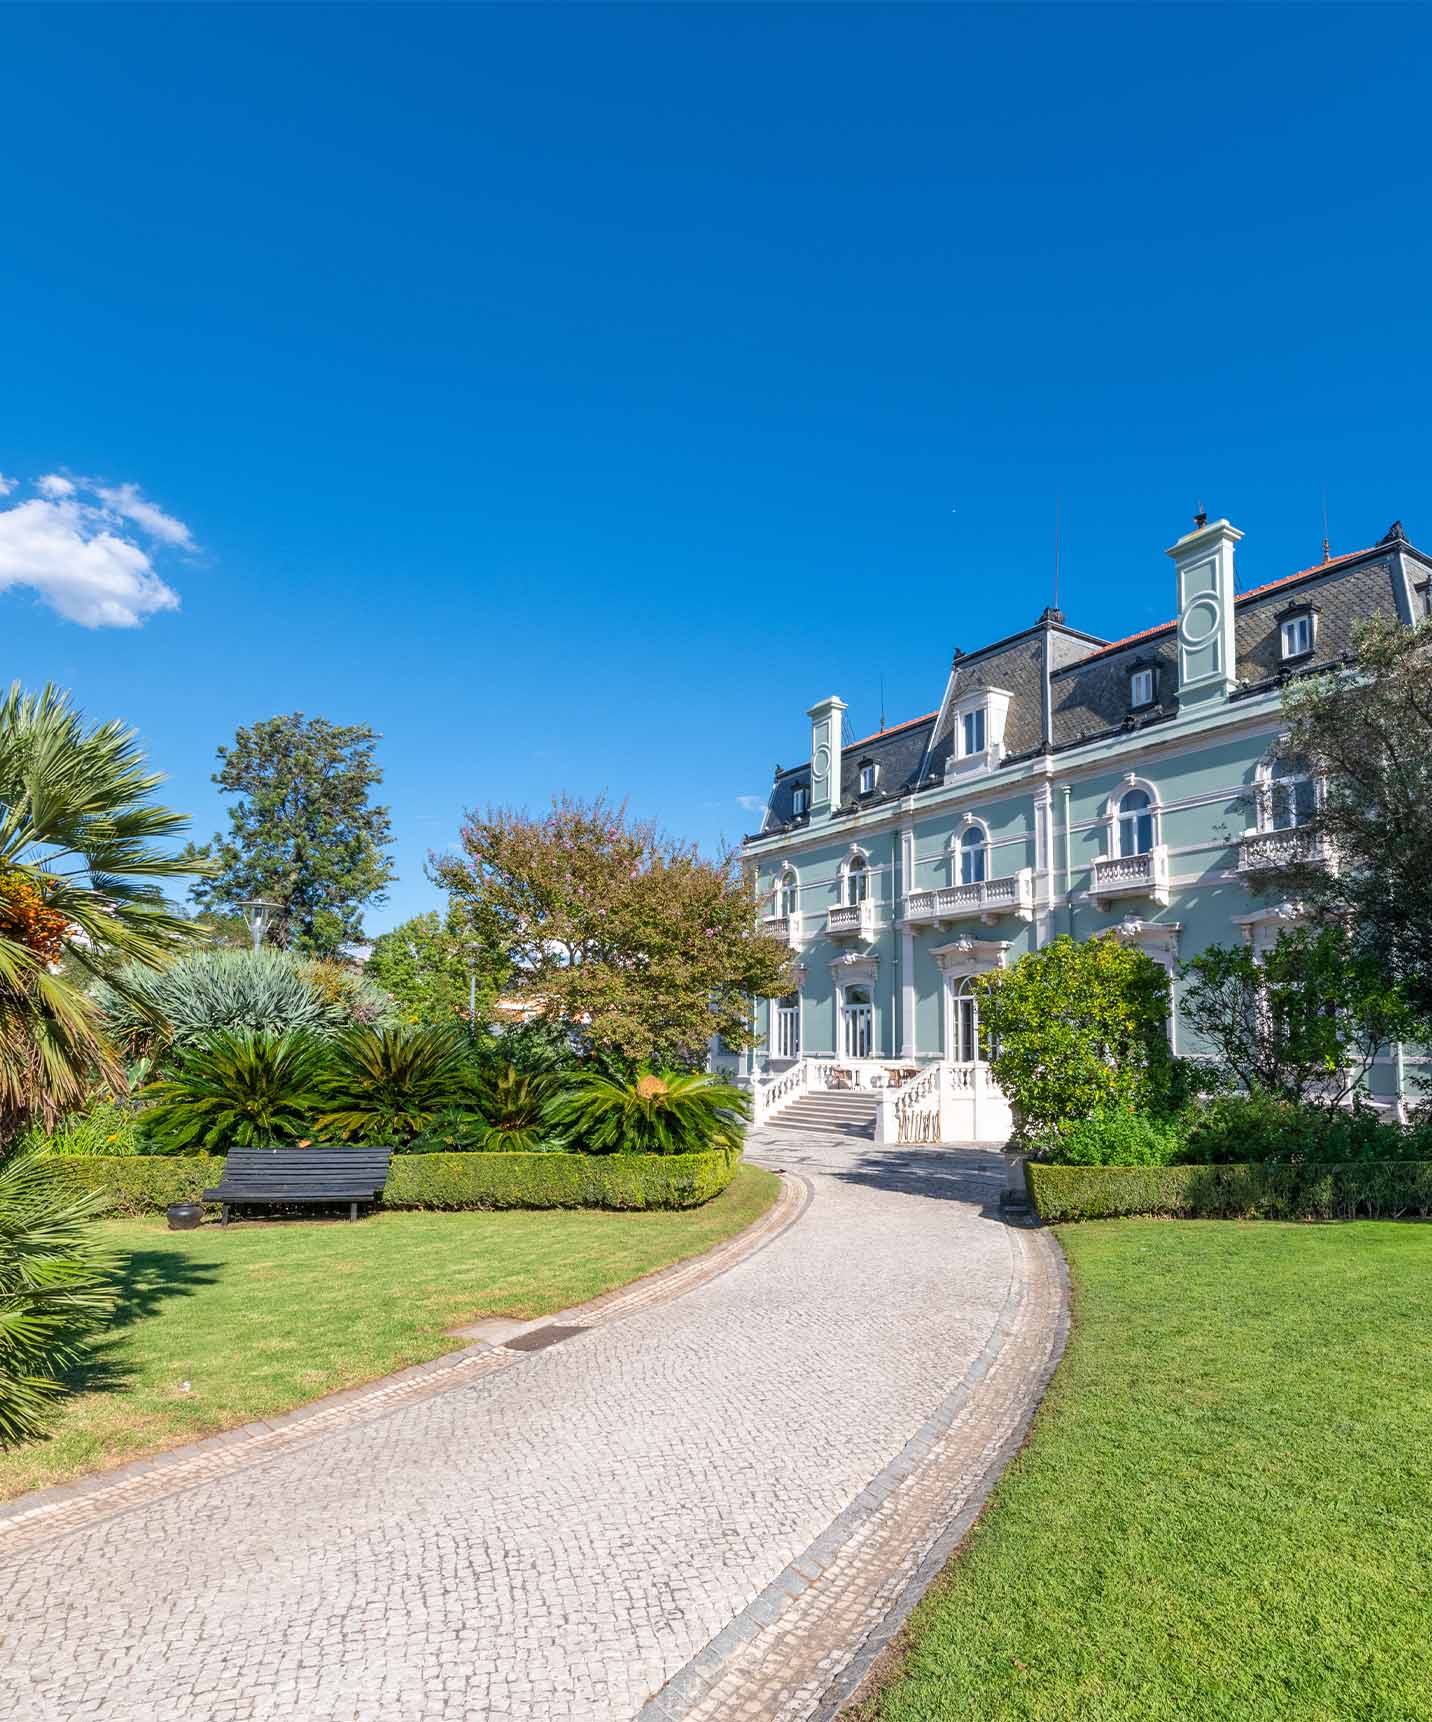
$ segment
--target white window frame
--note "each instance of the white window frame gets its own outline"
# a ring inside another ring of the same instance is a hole
[[[860,903],[872,901],[871,890],[871,868],[869,855],[862,849],[855,845],[841,864],[840,875],[840,900],[842,905],[853,906]],[[858,875],[863,883],[860,896],[853,895],[852,878]]]
[[[1149,797],[1149,807],[1145,810],[1152,820],[1150,853],[1158,849],[1163,841],[1161,824],[1162,808],[1158,789],[1152,782],[1128,773],[1109,798],[1106,811],[1107,827],[1107,853],[1109,858],[1124,858],[1124,853],[1121,841],[1121,817],[1123,800],[1129,792],[1136,789],[1144,791]]]
[[[852,1060],[867,1060],[874,1057],[874,990],[872,985],[864,981],[857,981],[842,989],[840,1004],[840,1057]],[[865,994],[862,1000],[852,1002],[851,993]],[[857,1030],[857,1024],[863,1025],[863,1031]],[[863,1040],[863,1050],[859,1044]]]
[[[1282,661],[1288,662],[1310,655],[1314,644],[1314,619],[1311,610],[1304,609],[1280,621],[1280,648]]]
[[[778,917],[789,919],[794,917],[799,911],[799,879],[797,871],[793,865],[787,864],[777,878],[775,892],[775,912]]]
[[[1285,757],[1276,753],[1258,764],[1256,778],[1256,830],[1261,833],[1304,828],[1308,821],[1296,821],[1292,824],[1279,826],[1276,822],[1278,786],[1305,783],[1311,785],[1311,804],[1310,819],[1315,816],[1321,807],[1325,790],[1325,781],[1312,771],[1280,772],[1279,767],[1289,763]]]
[[[804,785],[796,785],[792,792],[792,813],[794,817],[800,817],[807,813],[809,806],[809,789]]]
[[[1154,700],[1154,670],[1150,667],[1142,667],[1132,671],[1130,675],[1130,686],[1129,705],[1132,710],[1138,710],[1153,704]]]
[[[858,794],[865,795],[873,793],[876,786],[877,776],[877,767],[872,763],[860,766],[858,784]]]
[[[774,1024],[775,1057],[794,1060],[800,1058],[801,1032],[801,996],[798,992],[770,1001]],[[793,1004],[787,1004],[787,999],[795,1000]]]
[[[966,821],[962,827],[951,839],[951,860],[950,877],[952,885],[958,885],[986,882],[990,876],[990,838],[988,828],[981,820],[971,819]],[[964,863],[966,854],[974,852],[977,848],[983,858],[980,879],[966,879]],[[973,836],[978,842],[966,842]]]
[[[989,711],[987,702],[965,707],[959,714],[959,757],[963,759],[977,757],[987,752],[989,745]],[[970,728],[977,724],[979,733],[978,745],[970,746]]]

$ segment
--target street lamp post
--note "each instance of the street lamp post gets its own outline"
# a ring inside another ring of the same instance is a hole
[[[476,987],[477,963],[479,948],[478,941],[468,939],[465,943],[469,983],[468,1039],[471,1044],[475,1037]]]
[[[239,901],[236,906],[243,913],[252,938],[254,951],[259,952],[268,927],[280,910],[281,905],[260,898]]]

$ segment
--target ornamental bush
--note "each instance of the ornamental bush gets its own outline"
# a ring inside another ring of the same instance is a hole
[[[1285,1097],[1257,1090],[1247,1094],[1219,1096],[1187,1112],[1184,1146],[1179,1158],[1194,1164],[1233,1164],[1264,1162],[1338,1164],[1422,1158],[1419,1144],[1409,1129],[1379,1117],[1367,1107],[1338,1108],[1295,1102]]]
[[[1432,1217],[1432,1164],[1421,1160],[1343,1165],[1283,1164],[1132,1166],[1067,1166],[1026,1162],[1026,1178],[1031,1200],[1045,1224],[1132,1216],[1336,1221],[1342,1219]]]
[[[1125,1108],[1102,1108],[1084,1119],[1074,1121],[1055,1141],[1048,1157],[1053,1164],[1118,1166],[1167,1165],[1181,1156],[1185,1134],[1178,1120],[1154,1117]]]
[[[1168,1043],[1169,983],[1166,971],[1145,954],[1113,937],[1099,937],[1080,943],[1063,934],[1047,946],[977,980],[981,1025],[993,1076],[1011,1102],[1016,1143],[1052,1143],[1074,1123],[1108,1107],[1167,1115],[1182,1103],[1189,1085],[1185,1066],[1171,1055]]]

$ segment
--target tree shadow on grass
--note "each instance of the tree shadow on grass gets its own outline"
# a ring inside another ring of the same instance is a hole
[[[121,1392],[138,1372],[123,1354],[123,1332],[157,1313],[164,1304],[176,1297],[189,1297],[218,1282],[220,1262],[194,1259],[179,1248],[154,1247],[127,1252],[114,1279],[116,1298],[113,1310],[93,1336],[86,1351],[61,1377],[71,1393]]]

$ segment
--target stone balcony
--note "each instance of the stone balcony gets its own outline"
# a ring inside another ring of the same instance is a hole
[[[1164,907],[1169,903],[1169,876],[1167,847],[1161,844],[1142,854],[1127,856],[1099,856],[1093,863],[1089,896],[1099,908],[1106,909],[1112,901],[1128,898],[1148,899]]]
[[[905,920],[915,925],[949,923],[978,919],[988,924],[1005,915],[1029,920],[1034,913],[1032,869],[1025,868],[1008,877],[910,893],[905,900]]]
[[[827,937],[835,939],[842,938],[870,939],[874,934],[874,907],[867,901],[853,904],[840,905],[827,912],[825,929]]]
[[[762,918],[762,931],[765,935],[780,939],[794,948],[799,946],[802,933],[802,918],[799,913],[791,916],[771,915]]]
[[[1332,867],[1332,855],[1329,846],[1309,831],[1292,828],[1263,831],[1251,830],[1243,832],[1238,845],[1238,873],[1244,874],[1270,870],[1294,864],[1305,864],[1320,867]]]

